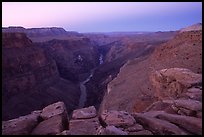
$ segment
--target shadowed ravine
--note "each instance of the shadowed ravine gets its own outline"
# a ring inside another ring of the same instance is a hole
[[[86,86],[85,85],[90,79],[93,75],[96,68],[92,69],[89,76],[88,75],[88,79],[87,77],[84,81],[80,82],[80,88],[81,92],[79,101],[78,108],[83,108],[85,104],[87,97]],[[101,53],[99,58],[100,66],[103,62],[103,56]]]

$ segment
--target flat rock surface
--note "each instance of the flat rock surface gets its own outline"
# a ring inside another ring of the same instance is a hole
[[[97,116],[95,107],[93,106],[91,106],[87,108],[77,109],[73,111],[72,119],[81,119],[92,118]]]
[[[96,135],[97,133],[97,131],[99,127],[100,126],[99,121],[97,117],[93,118],[87,119],[82,119],[70,120],[69,127],[69,128],[71,135]]]

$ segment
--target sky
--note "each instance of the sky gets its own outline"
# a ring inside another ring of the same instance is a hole
[[[164,31],[177,30],[196,23],[202,23],[202,2],[2,2],[2,27],[15,26],[21,26],[27,28],[52,27],[61,27],[68,31],[89,32],[99,32],[134,31]]]

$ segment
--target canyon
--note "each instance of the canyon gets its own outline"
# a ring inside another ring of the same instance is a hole
[[[106,135],[110,134],[117,135],[159,135],[202,134],[202,45],[202,24],[200,23],[176,31],[156,32],[142,32],[88,33],[81,33],[70,31],[66,31],[62,28],[32,28],[14,27],[2,28],[2,71],[3,76],[2,81],[2,117],[3,123],[2,128],[3,134],[9,134],[66,135],[86,135],[99,134]],[[194,126],[197,128],[190,128]]]

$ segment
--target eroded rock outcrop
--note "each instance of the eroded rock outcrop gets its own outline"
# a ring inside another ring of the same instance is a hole
[[[152,84],[156,89],[156,96],[159,98],[166,98],[170,97],[175,98],[179,96],[189,88],[196,85],[201,85],[202,81],[202,76],[203,75],[194,73],[188,69],[180,68],[172,68],[168,69],[163,69],[159,71],[157,71],[151,75],[150,76],[150,80],[152,83]]]

